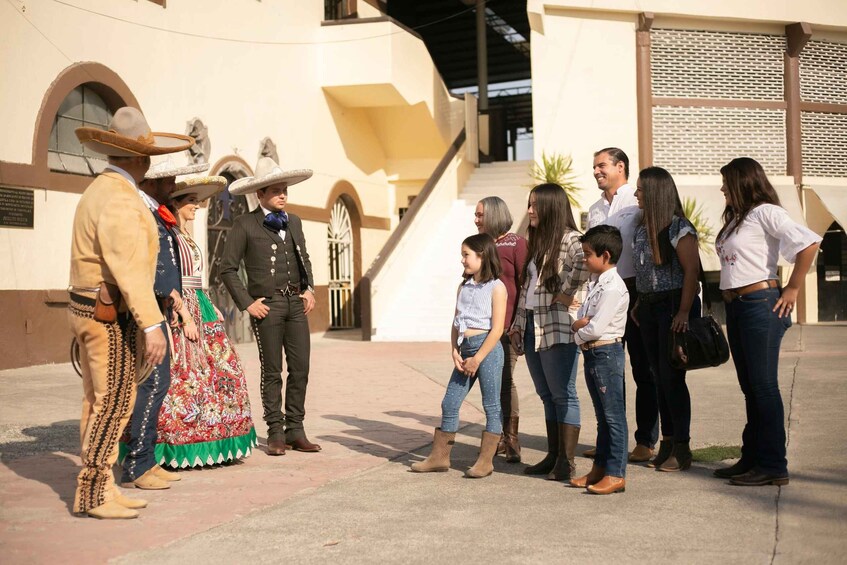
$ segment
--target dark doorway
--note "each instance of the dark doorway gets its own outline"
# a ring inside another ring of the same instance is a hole
[[[823,238],[818,259],[817,269],[818,293],[818,318],[820,322],[842,321],[847,320],[847,236],[844,229],[835,221],[828,229]]]

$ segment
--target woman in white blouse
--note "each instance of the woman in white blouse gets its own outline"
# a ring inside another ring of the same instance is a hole
[[[821,238],[809,229],[793,221],[780,203],[778,196],[759,163],[749,158],[736,158],[722,168],[723,184],[721,189],[727,201],[723,218],[724,224],[716,239],[716,247],[721,263],[720,285],[726,305],[728,338],[740,386],[745,396],[747,420],[743,433],[741,459],[734,465],[716,470],[714,476],[730,479],[731,484],[744,486],[785,485],[789,480],[787,467],[783,404],[778,386],[778,358],[782,337],[791,324],[791,313],[795,305],[800,286],[815,257]],[[777,266],[778,254],[795,265],[787,286],[780,288]]]

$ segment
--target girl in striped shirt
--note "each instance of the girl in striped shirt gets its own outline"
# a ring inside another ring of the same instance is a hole
[[[463,280],[458,289],[456,310],[451,335],[451,346],[454,369],[442,403],[442,426],[435,429],[432,453],[424,461],[412,464],[411,471],[418,472],[447,471],[450,464],[450,454],[459,425],[459,409],[474,383],[479,380],[486,419],[486,427],[483,433],[478,461],[465,473],[470,478],[482,478],[493,473],[493,459],[502,430],[500,392],[504,353],[500,340],[504,330],[507,296],[505,285],[499,279],[501,267],[494,240],[490,235],[482,233],[465,238],[461,249],[464,271]]]

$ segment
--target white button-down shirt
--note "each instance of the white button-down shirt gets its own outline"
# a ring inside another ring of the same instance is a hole
[[[589,228],[599,225],[610,225],[616,227],[620,230],[623,242],[622,252],[617,264],[617,269],[620,277],[625,278],[635,277],[633,254],[633,243],[636,228],[641,220],[642,214],[635,196],[635,188],[628,184],[619,187],[611,203],[603,196],[589,208],[588,223]]]
[[[597,279],[589,282],[589,289],[585,300],[581,305],[577,314],[577,320],[586,317],[590,318],[590,322],[574,334],[575,343],[579,344],[599,340],[612,340],[623,337],[626,325],[629,305],[629,295],[625,284],[614,267],[600,275]]]

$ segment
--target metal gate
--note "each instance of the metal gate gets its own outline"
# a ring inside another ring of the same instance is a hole
[[[351,220],[347,208],[342,200],[338,199],[333,206],[328,227],[329,283],[330,327],[334,329],[353,328],[355,324],[354,320],[353,297],[353,238]]]
[[[221,261],[224,247],[235,218],[242,214],[249,212],[247,200],[244,196],[233,196],[225,189],[210,201],[208,215],[208,242],[209,290],[210,298],[224,316],[226,334],[232,342],[239,343],[252,341],[253,337],[248,314],[239,310],[220,278]],[[246,276],[242,265],[238,273],[246,287]],[[227,172],[220,173],[230,183],[236,178]]]

